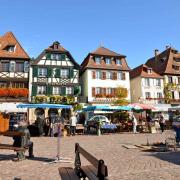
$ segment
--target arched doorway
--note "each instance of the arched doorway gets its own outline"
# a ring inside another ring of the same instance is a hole
[[[62,109],[61,114],[61,115],[65,120],[69,120],[71,115],[71,109]]]
[[[43,118],[44,120],[45,116],[45,112],[43,108],[36,108],[35,111],[36,119],[39,117]]]

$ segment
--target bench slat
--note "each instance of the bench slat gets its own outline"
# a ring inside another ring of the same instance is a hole
[[[90,180],[98,180],[97,175],[96,169],[91,165],[87,165],[89,166],[82,166],[81,168],[88,178]]]
[[[20,147],[14,147],[13,145],[5,144],[0,144],[0,149],[5,149],[19,151],[27,149],[26,148]]]
[[[6,131],[4,132],[0,132],[0,135],[9,136],[11,137],[16,136],[23,136],[26,134],[22,132],[12,131]]]
[[[73,168],[67,167],[60,167],[59,169],[59,173],[61,177],[62,180],[79,180],[79,179],[75,172]]]

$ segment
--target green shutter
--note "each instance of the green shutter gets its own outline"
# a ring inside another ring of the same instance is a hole
[[[74,95],[78,95],[81,94],[81,86],[75,86],[74,89]]]
[[[47,87],[47,95],[52,95],[52,86],[50,85],[48,86]]]
[[[61,87],[61,95],[66,95],[66,87]]]
[[[52,68],[48,68],[47,71],[48,69],[47,75],[48,77],[52,77]]]
[[[51,59],[51,54],[49,53],[46,54],[46,59]]]
[[[56,78],[59,78],[60,76],[60,69],[58,68],[56,68],[55,75]]]
[[[66,56],[65,54],[61,54],[61,60],[65,60]]]
[[[74,69],[70,69],[70,73],[69,71],[70,75],[69,73],[71,79],[72,78],[74,77]]]
[[[36,96],[37,92],[37,87],[34,83],[32,86],[32,94],[31,92],[32,96]]]
[[[35,66],[33,68],[33,77],[37,77],[38,75],[38,68],[39,67]]]

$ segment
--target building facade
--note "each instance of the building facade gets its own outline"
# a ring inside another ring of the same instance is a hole
[[[24,109],[20,109],[16,108],[16,105],[23,102],[28,102],[28,94],[29,72],[29,65],[30,59],[28,55],[22,47],[12,32],[8,32],[2,36],[0,36],[0,111],[2,112],[7,111],[11,113],[10,118],[12,121],[14,117],[17,121],[21,118],[25,119],[24,115],[26,115],[26,110]],[[16,118],[14,114],[14,113],[16,113]]]
[[[166,47],[166,50],[160,53],[159,52],[158,50],[155,50],[155,54],[154,57],[148,60],[147,59],[146,65],[150,67],[156,72],[163,76],[164,80],[164,91],[165,99],[166,103],[173,104],[180,104],[180,53],[175,49],[171,47]]]
[[[129,73],[130,69],[127,64],[126,60],[126,56],[122,55],[119,54],[108,49],[103,47],[100,47],[93,52],[89,53],[82,63],[81,66],[81,79],[83,92],[83,96],[86,97],[87,103],[92,104],[111,104],[115,98],[115,92],[117,87],[122,87],[127,89],[128,93],[127,100],[130,100],[130,88]]]
[[[141,103],[150,104],[160,104],[164,103],[164,87],[163,76],[160,75],[152,70],[153,69],[145,65],[141,65],[131,70],[130,75],[131,95],[131,100],[133,103],[137,103],[137,102]]]
[[[77,97],[81,92],[81,88],[79,82],[79,66],[68,51],[61,46],[59,42],[54,42],[50,47],[46,49],[32,62],[30,70],[30,79],[29,86],[30,92],[29,101],[32,103],[49,103],[68,104],[72,104],[77,102]],[[39,112],[31,110],[31,119],[35,119]],[[51,111],[53,114],[55,110],[51,110],[50,109],[46,112],[40,112],[40,114],[43,113],[43,116],[47,117]]]

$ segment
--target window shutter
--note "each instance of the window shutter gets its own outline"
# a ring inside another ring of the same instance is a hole
[[[47,87],[47,95],[52,95],[52,86],[50,85],[48,86]]]
[[[96,96],[95,95],[95,89],[96,88],[92,87],[92,97]]]
[[[51,59],[51,54],[49,53],[46,54],[46,59]]]
[[[115,74],[113,76],[115,77],[112,79],[117,80],[117,72],[112,73]]]
[[[74,69],[70,69],[70,78],[73,78],[74,76]]]
[[[48,68],[47,70],[48,70],[47,74],[49,78],[50,77],[52,76],[52,68]]]
[[[61,87],[61,95],[66,95],[66,87]]]
[[[96,72],[94,71],[92,71],[92,79],[96,79]]]
[[[37,92],[37,87],[34,83],[32,86],[32,94],[31,92],[32,96],[36,96]]]
[[[35,66],[33,68],[33,77],[37,77],[38,75],[38,68],[39,67]]]
[[[105,80],[106,78],[106,72],[102,72],[102,79]]]
[[[75,86],[74,89],[74,95],[79,95],[81,92],[81,86]]]
[[[125,73],[122,73],[122,80],[126,80]]]
[[[56,68],[55,72],[55,76],[56,78],[60,77],[60,69],[58,68]]]

